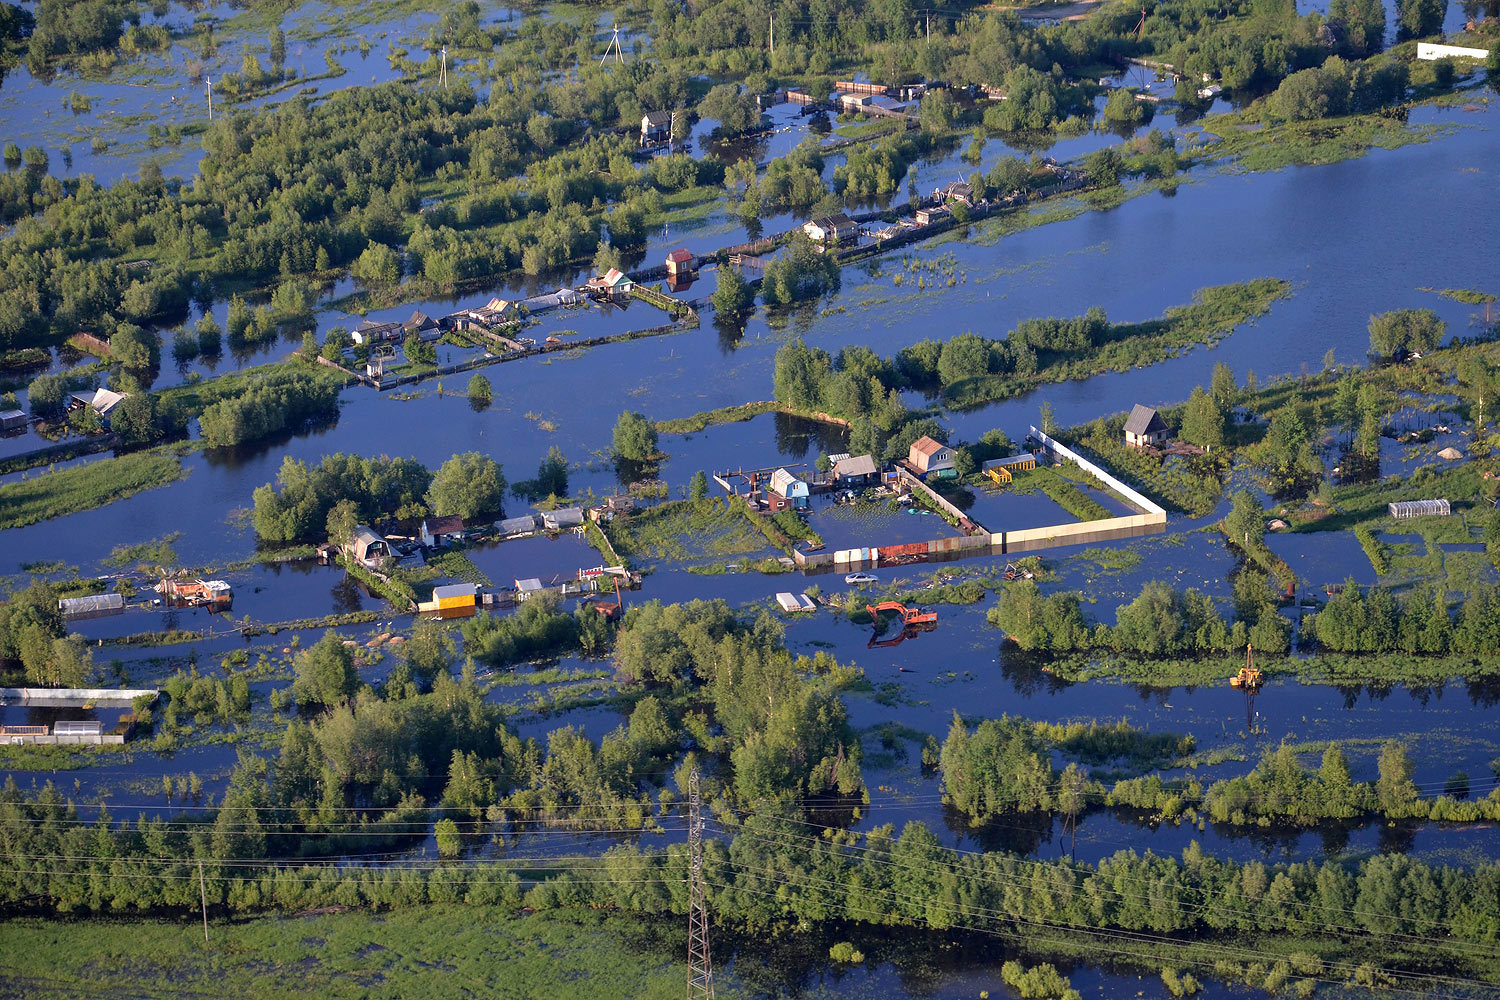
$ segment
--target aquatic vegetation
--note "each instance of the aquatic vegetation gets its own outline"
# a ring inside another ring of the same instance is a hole
[[[96,508],[176,481],[186,474],[180,459],[170,451],[151,451],[92,461],[26,477],[0,486],[0,530],[19,527]]]

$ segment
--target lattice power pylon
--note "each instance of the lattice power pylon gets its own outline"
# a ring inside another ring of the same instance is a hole
[[[710,935],[703,867],[701,799],[698,774],[695,769],[689,779],[689,812],[690,888],[688,953],[687,1000],[713,1000],[715,995],[710,945]]]

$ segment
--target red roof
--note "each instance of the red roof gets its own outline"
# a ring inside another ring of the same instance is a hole
[[[668,262],[681,263],[686,262],[692,259],[693,256],[689,250],[679,248],[669,253],[666,258]]]

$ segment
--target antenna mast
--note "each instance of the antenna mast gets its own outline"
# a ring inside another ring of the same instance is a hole
[[[689,779],[690,808],[689,812],[688,841],[690,856],[690,898],[688,954],[687,1000],[715,1000],[705,885],[703,875],[701,798],[698,773],[695,768]]]
[[[624,61],[620,43],[618,25],[612,25],[613,33],[610,43],[606,47],[605,52],[601,58],[600,65],[603,66],[608,59],[611,51],[615,53],[615,62],[622,65]]]

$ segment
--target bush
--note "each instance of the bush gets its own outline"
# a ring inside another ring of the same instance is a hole
[[[627,411],[620,414],[613,432],[613,448],[618,457],[636,461],[649,461],[657,456],[658,436],[654,424],[640,413]]]

